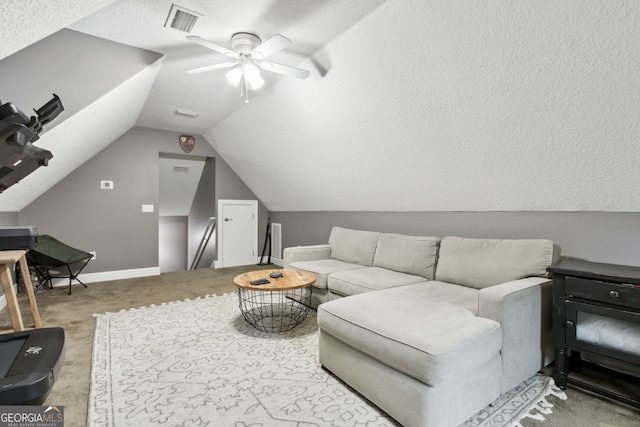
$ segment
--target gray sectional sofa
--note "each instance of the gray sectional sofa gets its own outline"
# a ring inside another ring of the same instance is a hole
[[[310,271],[316,274],[312,302],[318,311],[320,363],[405,426],[445,427],[458,425],[488,404],[553,361],[554,353],[551,339],[552,291],[546,268],[559,258],[559,250],[550,240],[536,239],[511,240],[410,236],[333,227],[328,244],[285,248],[283,267]]]

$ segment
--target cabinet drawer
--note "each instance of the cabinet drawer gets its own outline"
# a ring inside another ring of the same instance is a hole
[[[640,309],[640,289],[634,285],[626,284],[619,284],[579,278],[567,276],[565,280],[565,294],[577,297],[636,309]]]

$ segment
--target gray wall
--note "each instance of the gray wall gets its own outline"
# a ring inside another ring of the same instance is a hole
[[[161,58],[162,54],[118,43],[67,29],[63,29],[0,61],[0,101],[15,103],[26,115],[34,115],[33,108],[39,108],[51,98],[54,92],[60,97],[66,111],[45,127],[48,132],[65,120]]]
[[[232,182],[222,183],[216,180],[216,200],[222,199],[239,200],[256,200],[257,198],[242,180],[239,179]],[[269,212],[260,200],[258,200],[258,244],[257,253],[259,255],[263,247],[266,234],[267,224],[267,220]],[[227,175],[237,176],[231,167],[225,162],[216,162],[216,176]]]
[[[19,224],[19,217],[18,212],[0,212],[0,227],[5,227],[18,226]]]
[[[216,171],[215,164],[216,158],[207,158],[190,212],[188,228],[189,238],[188,265],[191,265],[207,226],[209,218],[215,215],[216,211],[215,184],[215,175]],[[210,267],[215,259],[216,253],[216,240],[214,231],[202,255],[198,268]]]
[[[158,163],[159,153],[183,153],[178,144],[179,133],[139,127],[134,127],[104,150],[82,165],[19,213],[19,225],[38,227],[39,234],[49,234],[70,245],[84,250],[97,252],[97,259],[86,266],[85,273],[157,267],[159,252],[159,221],[157,211],[159,192],[159,174]],[[196,136],[196,145],[191,155],[216,158],[215,177],[215,198],[257,199],[240,179],[217,154],[202,136]],[[100,190],[100,180],[114,180],[114,190]],[[141,204],[153,204],[156,208],[154,213],[142,213]],[[267,211],[262,205],[260,213]]]
[[[177,271],[182,271],[187,269],[187,256],[188,240],[187,236],[188,224],[188,217],[184,216],[159,216],[159,265],[161,273]]]
[[[584,212],[272,212],[272,222],[282,223],[282,247],[327,243],[331,227],[338,226],[357,229],[443,237],[449,235],[478,238],[548,238],[559,244],[563,255],[599,262],[640,266],[640,213]]]

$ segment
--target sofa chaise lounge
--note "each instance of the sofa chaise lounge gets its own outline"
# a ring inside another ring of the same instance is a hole
[[[318,309],[319,341],[319,360],[322,365],[405,426],[445,427],[458,425],[488,404],[553,361],[552,328],[552,284],[545,269],[559,258],[559,251],[550,240],[536,239],[509,240],[411,236],[333,227],[328,244],[285,248],[284,267],[310,271],[316,274],[313,303]]]

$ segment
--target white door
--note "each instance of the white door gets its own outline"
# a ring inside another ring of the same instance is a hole
[[[257,201],[253,200],[219,200],[217,220],[218,226],[218,262],[219,266],[224,267],[255,264],[257,261],[257,233],[258,235]]]

